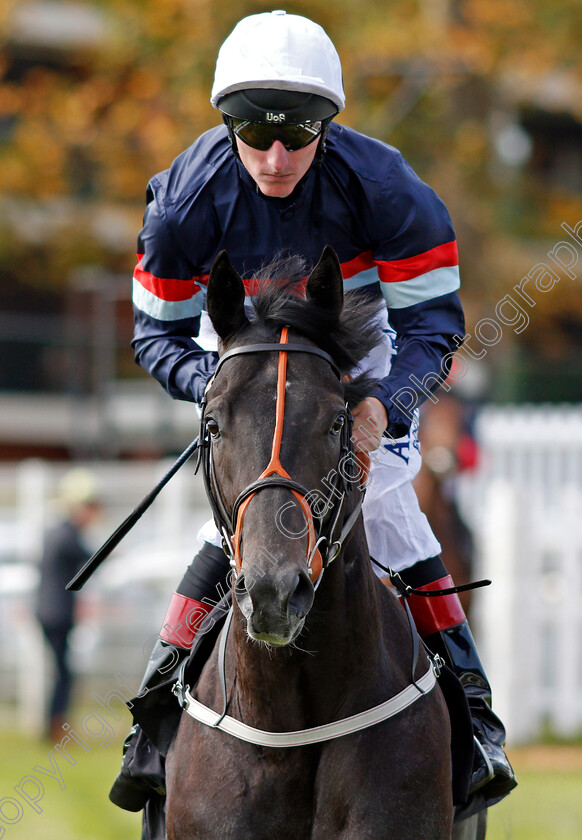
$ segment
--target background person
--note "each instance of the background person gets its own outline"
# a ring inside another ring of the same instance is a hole
[[[90,472],[76,467],[64,476],[58,487],[58,502],[62,512],[61,520],[48,529],[44,537],[43,550],[40,565],[40,579],[36,596],[35,613],[54,658],[55,673],[48,710],[48,718],[45,730],[46,736],[59,742],[63,738],[62,726],[65,714],[69,708],[73,679],[69,663],[69,636],[75,622],[75,592],[66,590],[66,585],[90,557],[92,552],[85,543],[84,531],[95,522],[101,510],[95,478]]]

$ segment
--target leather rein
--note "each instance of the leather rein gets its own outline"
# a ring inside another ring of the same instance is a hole
[[[202,465],[205,487],[215,520],[222,536],[224,550],[236,575],[240,573],[242,567],[241,546],[244,516],[255,494],[274,487],[282,487],[290,490],[302,509],[306,521],[307,535],[306,561],[313,585],[319,585],[323,571],[339,554],[346,538],[357,520],[363,501],[363,489],[352,513],[343,522],[343,516],[347,494],[358,485],[358,474],[346,475],[346,468],[339,469],[339,464],[346,464],[354,458],[351,440],[351,415],[346,404],[346,421],[341,431],[340,454],[327,504],[325,521],[314,522],[320,519],[312,510],[309,500],[310,491],[290,476],[281,463],[280,456],[284,420],[288,353],[300,352],[324,358],[340,380],[341,375],[332,357],[321,349],[311,345],[288,343],[288,327],[283,327],[279,343],[251,344],[233,348],[221,356],[213,375],[207,386],[202,405],[198,466]],[[278,367],[275,424],[270,461],[258,478],[241,491],[233,504],[232,511],[228,511],[220,493],[215,472],[211,436],[206,415],[207,394],[220,370],[229,359],[242,355],[278,351]]]

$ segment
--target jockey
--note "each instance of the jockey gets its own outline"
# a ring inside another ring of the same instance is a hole
[[[445,204],[416,175],[396,149],[332,121],[345,104],[339,55],[323,29],[306,18],[275,11],[252,15],[240,21],[220,49],[210,103],[222,113],[224,124],[205,133],[165,171],[150,180],[133,289],[136,359],[175,398],[199,403],[217,362],[216,337],[204,308],[206,283],[214,259],[223,248],[244,281],[249,298],[260,268],[282,254],[300,254],[312,267],[327,244],[339,255],[345,287],[367,297],[384,298],[384,344],[375,350],[366,365],[378,380],[374,393],[354,409],[354,448],[371,453],[372,466],[363,509],[370,556],[399,573],[406,586],[436,591],[453,585],[440,556],[440,546],[420,508],[411,483],[420,466],[416,408],[446,379],[453,355],[464,335],[455,234]],[[480,791],[489,805],[499,800],[517,784],[503,748],[506,731],[491,709],[491,692],[457,593],[437,597],[410,596],[408,601],[422,638],[456,672],[465,690],[472,716],[476,748],[470,792]],[[179,661],[188,653],[200,623],[226,582],[230,567],[213,521],[202,529],[203,544],[173,595],[142,689],[151,690],[159,680],[160,662]],[[141,810],[154,789],[163,793],[163,761],[159,774],[148,769],[153,747],[137,726],[128,737],[122,768],[109,797],[128,810]]]

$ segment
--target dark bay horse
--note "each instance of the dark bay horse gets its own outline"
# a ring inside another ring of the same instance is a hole
[[[207,394],[203,425],[207,433],[211,501],[234,565],[232,628],[223,645],[223,664],[218,643],[189,696],[221,716],[223,709],[223,680],[228,721],[268,733],[307,733],[305,745],[284,747],[253,743],[203,724],[185,712],[167,759],[167,840],[451,840],[453,819],[449,716],[430,662],[422,647],[417,651],[404,608],[372,572],[359,505],[361,494],[349,448],[349,406],[360,402],[373,385],[364,377],[348,380],[348,374],[378,341],[372,308],[343,299],[341,271],[335,253],[327,248],[306,282],[305,296],[276,284],[258,298],[251,321],[244,310],[244,286],[224,253],[217,258],[208,283],[207,310],[219,337],[221,361]],[[340,721],[407,694],[410,702],[385,720],[338,737],[308,740],[318,727]]]

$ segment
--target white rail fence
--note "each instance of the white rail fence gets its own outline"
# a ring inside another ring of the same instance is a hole
[[[209,515],[201,479],[194,476],[194,465],[190,462],[178,472],[152,507],[85,586],[77,599],[77,622],[71,637],[71,662],[77,676],[75,698],[84,699],[93,691],[120,687],[119,674],[125,679],[127,697],[137,688],[171,594],[198,547],[197,532]],[[45,651],[41,632],[33,613],[44,529],[58,515],[53,502],[60,479],[72,465],[30,460],[13,467],[0,466],[0,709],[11,715],[13,711],[21,727],[31,732],[41,732],[51,673],[51,661]],[[169,468],[172,460],[155,463],[94,462],[86,465],[95,474],[104,504],[103,518],[87,539],[96,548],[104,541]]]
[[[475,534],[478,556],[476,575],[491,578],[494,584],[475,596],[474,624],[480,648],[493,687],[495,707],[505,721],[511,742],[521,742],[538,737],[547,728],[565,738],[582,732],[582,406],[489,408],[479,414],[476,433],[481,447],[481,465],[474,476],[464,480],[459,489],[460,504]]]
[[[493,688],[495,706],[506,723],[512,744],[537,738],[546,726],[567,737],[582,731],[582,407],[556,407],[486,408],[478,416],[477,433],[482,455],[479,468],[459,484],[459,499],[464,515],[474,532],[478,560],[474,576],[491,578],[494,585],[475,594],[473,627]],[[121,672],[137,684],[172,590],[197,547],[196,534],[208,511],[202,487],[190,464],[178,473],[113,557],[84,590],[80,624],[75,631],[73,655],[76,669],[85,680],[107,685]],[[0,467],[0,679],[5,700],[18,701],[21,720],[29,728],[40,725],[41,709],[31,707],[30,674],[41,676],[41,640],[30,611],[30,572],[39,556],[41,532],[51,509],[47,501],[67,466],[29,462],[14,468]],[[168,462],[156,465],[105,463],[94,465],[106,492],[107,513],[95,542],[105,538],[168,468]],[[6,560],[7,536],[16,541],[11,562]]]

